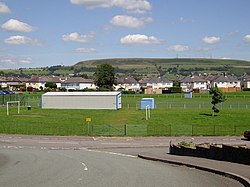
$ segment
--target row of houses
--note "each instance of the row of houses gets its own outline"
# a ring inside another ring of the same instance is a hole
[[[142,87],[151,89],[151,93],[157,93],[157,90],[167,90],[174,86],[175,81],[181,86],[182,91],[186,92],[195,91],[199,92],[206,91],[216,86],[225,92],[232,92],[241,91],[242,88],[250,88],[250,75],[245,75],[239,78],[235,76],[224,73],[225,74],[211,75],[204,76],[200,75],[192,75],[182,78],[169,79],[165,77],[159,77],[145,78],[139,81],[137,81],[131,77],[122,78],[118,78],[116,88],[124,88],[124,90],[130,90],[137,91]]]
[[[226,74],[224,74],[201,76],[203,75],[191,75],[183,78],[179,78],[171,79],[164,77],[158,77],[144,78],[138,81],[131,76],[123,77],[117,77],[117,85],[114,85],[115,90],[122,90],[139,92],[142,88],[147,89],[151,89],[151,93],[155,93],[159,90],[167,90],[174,86],[174,83],[178,82],[183,92],[196,91],[200,91],[198,92],[206,91],[215,86],[226,92],[239,91],[243,88],[250,88],[250,75],[245,75],[239,78],[235,76]],[[0,77],[0,85],[2,88],[7,87],[11,90],[15,90],[16,88],[24,86],[25,88],[31,87],[38,90],[44,90],[46,82],[52,82],[56,84],[58,88],[64,88],[68,90],[97,89],[93,79],[87,79],[80,77],[69,77],[43,76],[33,76],[29,79],[25,79],[16,77]]]
[[[14,92],[16,88],[23,87],[29,88],[29,87],[36,90],[42,90],[46,88],[46,86],[45,86],[47,82],[52,82],[56,84],[57,88],[64,88],[68,90],[81,90],[86,88],[91,89],[96,89],[96,87],[94,83],[94,80],[90,79],[85,79],[81,77],[71,77],[67,78],[67,77],[47,76],[33,76],[29,79],[25,78],[14,77],[10,77],[4,78],[5,77],[0,77],[0,86],[3,88],[7,87]]]

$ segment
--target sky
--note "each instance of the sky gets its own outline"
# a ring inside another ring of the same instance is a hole
[[[18,68],[39,67],[62,65],[66,66],[73,65],[80,61],[86,60],[112,58],[214,58],[250,60],[250,15],[249,10],[250,0],[127,0],[4,0],[0,0],[0,69],[10,68],[14,69]]]

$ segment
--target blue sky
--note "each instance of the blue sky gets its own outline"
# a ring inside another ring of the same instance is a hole
[[[79,61],[86,60],[108,58],[184,58],[188,57],[197,58],[218,58],[250,60],[250,16],[249,12],[250,2],[249,0],[160,0],[44,0],[40,1],[28,0],[0,0],[0,69],[7,68],[36,67],[41,67],[57,65],[73,65]]]

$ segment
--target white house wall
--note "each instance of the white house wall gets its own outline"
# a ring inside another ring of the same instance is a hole
[[[69,90],[75,90],[88,88],[91,89],[96,89],[96,86],[94,84],[90,83],[69,83],[65,84],[65,83],[61,86]]]
[[[95,89],[96,87],[94,84],[90,83],[80,83],[80,86],[79,84],[80,89],[83,89],[87,88],[92,89],[90,88]]]
[[[213,84],[214,88],[216,84],[218,88],[229,88],[240,87],[240,82],[213,82]]]
[[[61,83],[56,83],[57,87],[57,88],[61,88]]]
[[[246,81],[245,83],[244,81],[244,88],[250,88],[250,81]]]
[[[193,86],[194,89],[206,90],[207,88],[207,83],[205,82],[195,82]]]
[[[153,89],[168,88],[169,88],[173,87],[173,83],[147,83],[147,87],[152,87]]]
[[[123,88],[127,91],[130,90],[135,91],[140,90],[140,85],[138,84],[117,84],[119,85],[114,85],[114,86],[117,91],[119,88]]]

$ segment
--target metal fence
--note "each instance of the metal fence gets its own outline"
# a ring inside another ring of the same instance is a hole
[[[81,135],[96,136],[219,136],[223,135],[236,136],[243,135],[244,130],[250,129],[250,125],[230,125],[226,126],[214,125],[160,125],[162,126],[146,125],[129,124],[123,125],[90,125],[89,130],[87,126],[81,127],[82,126],[73,127],[70,126],[67,128],[60,126],[53,126],[53,121],[49,124],[45,124],[41,125],[39,120],[35,119],[29,124],[23,125],[21,121],[16,121],[16,123],[0,123],[0,134],[25,134],[48,135],[61,135],[68,136],[76,135],[83,136]]]
[[[178,102],[172,101],[174,102],[155,102],[154,108],[157,109],[157,108],[172,109],[210,109],[212,106],[211,102],[207,101],[207,102],[198,101],[190,102]],[[240,101],[242,102],[226,102],[218,104],[218,108],[223,109],[250,109],[250,100],[249,102],[245,101]],[[137,110],[141,108],[141,103],[139,102],[136,103],[136,108]],[[131,108],[129,104],[125,103],[123,103],[124,107],[127,108]]]
[[[34,106],[39,107],[40,105],[40,96],[28,96],[24,94],[20,93],[16,94],[10,94],[0,95],[0,105],[4,106],[8,103],[6,102],[13,101],[20,101],[20,104],[23,106]]]
[[[157,126],[158,127],[151,125],[119,125],[92,125],[91,130],[88,135],[95,136],[214,136],[227,135],[234,136],[243,135],[244,131],[250,128],[250,125],[246,126],[247,125],[230,125],[230,126],[210,125],[161,125],[161,127]]]

